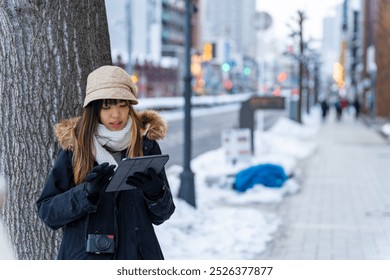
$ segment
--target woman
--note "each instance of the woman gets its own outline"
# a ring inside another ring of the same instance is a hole
[[[152,170],[142,174],[138,173],[127,179],[127,183],[137,187],[138,189],[115,192],[104,191],[120,160],[125,157],[134,157],[161,154],[160,147],[156,141],[163,138],[168,130],[164,120],[154,111],[136,112],[131,106],[138,104],[136,97],[136,89],[129,76],[123,69],[113,66],[103,66],[92,72],[88,77],[84,109],[81,117],[63,121],[56,126],[55,132],[61,148],[53,168],[50,173],[41,195],[37,202],[39,216],[49,227],[55,230],[61,228],[65,231],[57,259],[163,259],[163,255],[152,225],[158,225],[169,219],[175,208],[166,175],[164,170],[158,175]]]

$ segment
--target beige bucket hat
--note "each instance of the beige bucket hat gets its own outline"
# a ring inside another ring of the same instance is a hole
[[[131,78],[126,71],[119,67],[115,66],[106,65],[101,67],[90,73],[87,79],[86,95],[83,106],[84,108],[91,102],[95,100],[104,99],[118,99],[129,100],[131,104],[138,104],[138,100],[136,99],[137,93],[136,87],[132,81]]]

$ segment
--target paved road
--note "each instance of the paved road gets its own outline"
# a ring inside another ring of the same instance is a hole
[[[300,259],[312,260],[319,259],[326,260],[339,259],[363,260],[374,259],[390,259],[390,148],[388,143],[376,132],[350,116],[343,116],[342,122],[335,122],[333,113],[323,126],[317,138],[318,150],[314,155],[302,163],[303,179],[301,192],[286,198],[281,204],[267,209],[276,213],[284,222],[273,241],[259,259]]]

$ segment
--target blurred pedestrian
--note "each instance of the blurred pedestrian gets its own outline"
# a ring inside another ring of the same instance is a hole
[[[342,114],[342,108],[341,104],[340,99],[337,99],[334,105],[336,110],[336,118],[339,122],[341,120]]]
[[[348,100],[344,97],[341,97],[340,99],[340,103],[342,110],[346,109],[349,104]]]
[[[103,66],[94,71],[88,76],[86,93],[82,117],[63,121],[56,125],[55,132],[61,147],[56,160],[37,203],[39,217],[51,228],[55,230],[62,228],[64,233],[57,259],[163,259],[163,255],[152,224],[158,225],[169,219],[175,208],[166,175],[164,170],[158,175],[152,170],[128,177],[127,181],[137,189],[112,192],[104,191],[118,163],[125,157],[135,157],[162,154],[157,141],[166,135],[167,129],[165,121],[154,111],[136,112],[132,106],[138,104],[136,88],[132,82],[130,77],[122,68],[115,66]]]
[[[329,106],[326,98],[324,98],[321,102],[322,118],[324,121],[327,115],[329,110]]]
[[[346,98],[344,97],[340,97],[340,95],[336,101],[335,106],[337,118],[338,122],[339,121],[341,120],[344,109],[348,106],[348,102]]]
[[[361,107],[358,97],[355,97],[355,99],[353,103],[353,105],[355,109],[355,118],[358,119],[360,112]]]

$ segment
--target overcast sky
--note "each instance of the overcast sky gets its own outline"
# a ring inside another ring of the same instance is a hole
[[[286,24],[288,21],[294,28],[293,18],[297,18],[297,10],[303,10],[307,16],[307,20],[304,27],[308,35],[309,35],[313,38],[318,39],[322,37],[322,21],[325,16],[333,13],[335,7],[343,3],[343,0],[257,0],[257,10],[269,12],[273,18],[273,26],[272,33],[281,39],[285,38],[291,33]]]

